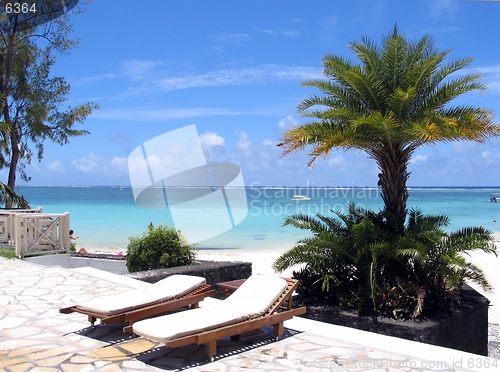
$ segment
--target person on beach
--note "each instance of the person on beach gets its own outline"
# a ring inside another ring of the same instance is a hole
[[[70,240],[76,240],[80,237],[79,235],[75,237],[73,236],[74,232],[74,230],[70,230],[69,232],[69,236]]]
[[[80,237],[79,235],[75,237],[73,236],[74,232],[73,230],[70,230],[69,233],[70,242],[72,240],[76,240]],[[78,253],[82,254],[86,254],[87,252],[85,248],[83,247],[79,249]]]

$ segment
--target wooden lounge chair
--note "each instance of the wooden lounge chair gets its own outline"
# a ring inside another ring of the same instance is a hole
[[[66,314],[76,312],[87,315],[89,322],[93,325],[98,318],[101,324],[108,324],[121,322],[130,325],[139,320],[162,314],[185,307],[196,308],[205,297],[215,295],[216,291],[206,284],[205,278],[185,275],[172,275],[153,284],[148,285],[143,289],[137,289],[114,295],[104,296],[80,303],[69,307],[61,308],[58,312]]]
[[[227,299],[221,300],[208,298],[201,302],[199,308],[139,321],[130,327],[124,327],[125,332],[131,329],[136,334],[155,341],[164,343],[166,347],[175,348],[192,344],[205,345],[206,353],[211,362],[216,354],[216,342],[223,338],[236,336],[260,329],[266,326],[273,326],[273,331],[276,339],[284,333],[283,322],[297,315],[305,313],[306,307],[292,309],[292,294],[298,284],[296,280],[264,275],[253,275],[248,279],[232,294]]]

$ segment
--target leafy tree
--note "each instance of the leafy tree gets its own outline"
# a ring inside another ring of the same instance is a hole
[[[335,211],[333,217],[318,214],[315,218],[301,214],[289,216],[283,225],[289,225],[312,232],[313,236],[299,240],[296,245],[276,260],[273,266],[278,272],[299,265],[293,276],[300,280],[299,294],[307,302],[318,302],[357,309],[362,314],[378,314],[396,318],[411,319],[437,311],[445,310],[450,303],[457,299],[458,292],[465,280],[473,281],[487,290],[491,288],[481,269],[467,261],[464,254],[475,249],[497,255],[492,232],[479,228],[466,228],[453,232],[446,232],[442,229],[450,224],[446,216],[424,216],[419,209],[410,209],[403,236],[396,233],[392,226],[395,217],[386,211],[376,213],[358,208],[351,203],[347,215]]]
[[[14,190],[16,183],[16,174],[20,171],[21,178],[26,181],[30,179],[25,170],[25,166],[31,162],[34,155],[33,145],[36,150],[36,156],[40,162],[43,157],[44,141],[48,139],[62,145],[68,143],[71,137],[85,135],[88,131],[75,128],[75,124],[80,123],[98,106],[88,103],[75,107],[64,107],[71,87],[63,77],[50,77],[50,71],[56,60],[55,53],[66,54],[79,43],[68,38],[71,28],[66,11],[74,6],[79,0],[66,0],[66,4],[58,0],[43,0],[36,3],[40,12],[26,15],[17,15],[2,13],[0,17],[0,93],[5,98],[0,111],[0,119],[8,126],[0,128],[0,167],[9,167],[8,186]],[[3,9],[6,1],[1,1]]]
[[[481,142],[500,135],[500,126],[492,122],[492,113],[486,109],[467,105],[451,106],[453,99],[472,91],[482,92],[485,87],[479,80],[482,76],[477,73],[466,73],[452,79],[451,74],[467,66],[472,62],[472,58],[460,58],[445,64],[445,59],[451,50],[437,51],[431,37],[426,36],[416,42],[408,40],[395,26],[393,31],[383,38],[381,48],[365,37],[359,42],[352,42],[349,46],[361,63],[355,64],[340,56],[326,55],[323,60],[325,79],[306,80],[302,85],[319,88],[324,95],[315,95],[305,99],[298,105],[299,113],[312,120],[284,132],[280,145],[284,155],[312,146],[310,166],[321,156],[328,156],[332,149],[355,149],[364,151],[376,162],[380,170],[378,182],[386,210],[396,218],[395,225],[399,232],[403,232],[407,209],[407,194],[406,183],[409,176],[407,167],[412,155],[416,149],[424,145],[463,140]]]
[[[0,202],[8,206],[17,206],[17,208],[28,209],[30,208],[29,202],[21,195],[18,194],[7,185],[1,182],[0,183]]]
[[[131,272],[143,271],[176,266],[190,265],[194,263],[195,255],[194,246],[188,244],[186,240],[175,228],[164,225],[160,225],[156,228],[151,225],[148,229],[148,232],[139,237],[129,237],[130,242],[127,248],[127,269]]]

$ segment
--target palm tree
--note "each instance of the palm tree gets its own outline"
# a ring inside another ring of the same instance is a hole
[[[325,79],[313,79],[305,81],[301,85],[315,87],[323,92],[323,96],[315,95],[305,99],[297,107],[302,116],[312,119],[308,122],[285,131],[279,144],[283,149],[283,156],[312,145],[309,167],[321,156],[328,156],[332,149],[356,149],[364,151],[376,162],[380,171],[378,181],[386,210],[396,217],[396,230],[402,233],[407,211],[407,194],[406,183],[409,176],[407,167],[412,155],[416,149],[424,145],[463,140],[481,142],[500,135],[500,126],[493,123],[491,112],[483,108],[466,105],[454,106],[450,104],[453,99],[471,91],[482,92],[486,87],[479,81],[483,75],[476,73],[462,74],[452,80],[451,74],[467,66],[472,62],[472,58],[464,58],[445,63],[445,58],[452,50],[437,51],[431,37],[427,36],[416,42],[409,41],[395,26],[393,31],[383,38],[382,46],[378,47],[366,37],[360,42],[352,42],[349,46],[361,63],[354,64],[340,56],[326,55],[323,60]]]

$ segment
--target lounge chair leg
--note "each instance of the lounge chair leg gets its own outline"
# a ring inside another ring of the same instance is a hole
[[[88,321],[92,324],[90,325],[94,326],[96,320],[97,320],[94,316],[90,315],[88,315]]]
[[[205,344],[206,353],[210,362],[213,362],[214,358],[214,357],[216,354],[216,341],[211,341]]]
[[[279,323],[273,325],[273,328],[274,332],[273,332],[277,339],[281,336],[283,335],[284,331],[284,327],[283,322],[279,322]]]

